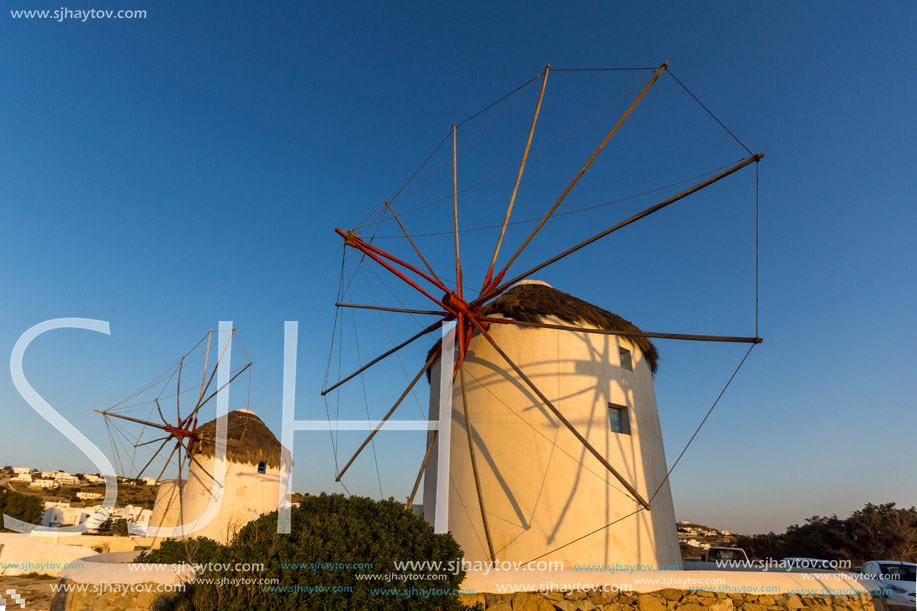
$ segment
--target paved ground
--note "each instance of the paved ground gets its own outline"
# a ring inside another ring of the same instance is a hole
[[[50,586],[58,582],[57,578],[41,576],[32,577],[10,576],[0,576],[0,596],[6,599],[6,611],[18,611],[20,606],[15,604],[7,590],[15,590],[17,594],[23,597],[25,603],[24,611],[49,611],[53,593]]]

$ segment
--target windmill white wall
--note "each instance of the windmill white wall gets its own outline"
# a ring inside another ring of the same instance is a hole
[[[280,490],[279,443],[254,413],[247,410],[237,410],[230,413],[228,425],[231,449],[227,450],[226,470],[222,501],[217,514],[208,524],[187,537],[208,537],[226,544],[235,533],[248,522],[277,509]],[[163,482],[158,493],[150,522],[150,526],[170,526],[189,525],[204,513],[215,488],[211,475],[215,474],[214,457],[199,453],[195,455],[199,464],[192,461],[187,477],[180,487],[172,480]],[[265,455],[246,453],[243,446],[253,440],[232,433],[244,421],[257,428],[263,443],[265,432],[270,437],[261,449]],[[264,458],[263,473],[259,472],[262,461],[258,458]],[[182,495],[180,503],[178,493],[180,488]]]
[[[542,558],[563,561],[569,567],[578,564],[630,564],[682,566],[669,482],[662,484],[667,470],[651,370],[639,347],[623,337],[492,324],[489,331],[496,341],[588,441],[648,500],[662,483],[649,511],[645,511],[541,402],[483,337],[475,335],[463,367],[484,501],[497,560],[529,561],[613,522],[620,521]],[[489,557],[469,455],[461,393],[457,376],[454,388],[449,491],[449,528],[470,561],[488,561]],[[425,476],[424,514],[431,522],[435,509],[436,461],[431,459]],[[627,408],[625,433],[612,432],[608,403]],[[438,385],[440,362],[434,365],[429,418],[437,419],[439,410]],[[633,372],[622,366],[619,348],[630,350]],[[567,322],[546,316],[545,322],[572,326]]]
[[[226,544],[238,530],[248,522],[277,509],[280,487],[280,469],[269,469],[263,474],[258,473],[256,465],[227,462],[224,493],[218,513],[209,524],[196,532],[190,533],[187,537],[207,537]],[[176,494],[177,490],[174,480],[163,483],[157,496],[151,521],[151,526],[168,526],[189,525],[204,513],[210,500],[213,486],[210,476],[203,472],[213,473],[214,458],[203,458],[203,468],[193,464],[183,488],[184,495],[181,505],[181,519],[179,519],[179,501]]]

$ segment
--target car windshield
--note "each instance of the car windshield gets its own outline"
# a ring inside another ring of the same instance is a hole
[[[722,549],[720,550],[714,550],[712,555],[717,559],[722,560],[740,560],[744,562],[745,558],[743,554],[736,550],[730,550]]]
[[[915,581],[917,578],[917,570],[914,565],[892,564],[880,564],[881,574],[888,575],[888,579],[900,581]]]

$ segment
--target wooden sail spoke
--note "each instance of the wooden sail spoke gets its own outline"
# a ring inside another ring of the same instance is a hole
[[[627,337],[640,337],[696,341],[747,343],[757,344],[764,341],[759,337],[683,334],[637,331],[613,330],[563,325],[539,322],[522,321],[510,318],[480,317],[481,321],[490,323],[515,325],[536,328],[551,329],[590,334],[613,335]]]
[[[550,67],[548,64],[543,71],[543,77],[540,91],[530,129],[517,175],[516,180],[505,215],[498,239],[481,291],[483,293],[487,288],[492,278],[494,268],[506,230],[518,191],[528,156],[545,91],[546,83]]]
[[[175,427],[170,427],[168,424],[162,425],[155,423],[124,415],[106,411],[97,410],[93,410],[94,412],[99,413],[107,417],[113,417],[144,425],[149,426],[171,432],[169,429]]]
[[[158,397],[154,398],[154,402],[157,408],[159,416],[163,423],[163,424],[167,424],[167,422],[163,414],[159,404]]]
[[[707,187],[754,162],[758,162],[764,156],[761,152],[739,162],[724,171],[650,207],[574,246],[523,273],[480,296],[469,305],[473,307],[478,307],[488,300],[498,295],[511,286],[544,268],[610,234],[666,207],[671,204]]]
[[[438,436],[438,430],[433,430],[429,441],[414,484],[406,503],[406,509],[410,510],[422,479],[435,442]]]
[[[445,311],[408,309],[404,308],[385,307],[374,305],[368,305],[345,303],[336,302],[334,305],[338,307],[375,310],[382,311],[420,315],[432,315],[444,317],[450,315],[450,313]]]
[[[433,324],[372,360],[352,373],[321,392],[322,397],[323,396],[360,374],[389,356],[425,335],[437,329],[445,323],[447,319],[443,319]]]
[[[199,399],[193,411],[194,414],[201,405],[201,400],[206,393],[219,368],[220,363],[226,351],[231,344],[236,332],[236,329],[232,329],[230,336],[227,341],[225,346],[221,350],[216,363],[206,384],[199,393]],[[209,351],[210,343],[208,334],[208,357],[209,355]],[[182,422],[190,421],[191,415]],[[206,367],[204,374],[206,377]]]
[[[409,277],[394,267],[387,261],[392,261],[419,275],[433,284],[440,290],[448,294],[452,293],[448,288],[419,270],[384,251],[367,243],[351,232],[345,232],[340,229],[335,229],[337,233],[345,238],[345,244],[357,249],[419,292],[442,308],[454,314],[442,301],[431,294]]]
[[[458,208],[457,197],[457,161],[456,138],[457,129],[455,124],[452,124],[452,183],[453,189],[452,193],[453,207],[453,216],[454,238],[455,259],[457,294],[461,298],[463,289],[462,282],[462,277],[461,264],[459,250]]]
[[[160,441],[164,441],[168,440],[171,436],[172,435],[167,435],[169,436],[166,436],[149,441],[141,443],[134,444],[135,449],[136,448],[152,444]]]
[[[141,468],[137,475],[134,479],[139,480],[142,475],[159,454],[168,442],[168,438],[167,438],[144,466],[145,467]]]
[[[245,365],[224,384],[221,386],[203,401],[199,403],[191,413],[184,419],[183,424],[186,425],[191,422],[192,417],[196,415],[208,402],[233,381],[248,369],[253,364],[250,362]]]
[[[182,420],[180,412],[180,405],[181,383],[181,377],[183,366],[183,362],[186,356],[182,356],[179,363],[178,375],[177,382],[176,399],[177,421],[181,422]],[[158,401],[157,404],[158,407]]]
[[[667,68],[669,62],[664,62],[656,71],[647,84],[612,128],[555,202],[539,223],[503,267],[496,278],[501,278],[513,263],[524,250],[553,214],[596,159],[619,129],[662,74]]]
[[[394,404],[360,446],[336,477],[334,481],[339,482],[345,473],[369,442],[370,442],[407,396],[416,384],[423,376],[432,365],[438,356],[440,351],[436,350],[428,358],[425,364],[418,373],[411,381]]]
[[[345,231],[338,228],[334,231],[344,238],[345,244],[360,251],[422,292],[425,292],[400,272],[387,263],[386,260],[391,262],[415,274],[444,292],[448,292],[448,288],[439,280],[430,276],[417,268],[380,248],[365,241],[353,231]]]
[[[204,386],[208,367],[210,348],[211,344],[212,330],[209,329],[207,339],[207,346],[205,354],[205,358],[201,384],[199,393],[199,397],[196,403],[199,403],[203,397],[205,390]]]
[[[157,478],[157,481],[160,481],[165,473],[179,445],[180,444],[176,443],[171,452],[164,465],[162,470]],[[180,481],[180,474],[179,479]]]
[[[437,275],[422,253],[417,245],[388,201],[386,200],[385,205],[388,209],[406,237],[425,266],[432,276],[434,278],[442,284],[442,280]]]

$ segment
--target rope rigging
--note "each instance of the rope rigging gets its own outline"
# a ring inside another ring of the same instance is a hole
[[[726,168],[733,166],[738,161],[733,161],[702,173],[646,191],[602,203],[554,214],[554,218],[577,214],[590,211],[615,204],[640,198],[672,188],[688,182],[714,174]],[[499,229],[502,225],[489,225],[479,227],[460,229],[458,233],[472,233],[494,229]],[[410,234],[414,237],[433,237],[447,235],[452,235],[453,231],[444,231],[440,232],[420,233]],[[523,220],[512,221],[507,224],[510,226],[528,224],[540,221],[542,217],[534,217]],[[375,240],[398,239],[405,239],[405,236],[393,235],[375,236]],[[437,203],[449,198],[444,198],[431,203]]]
[[[218,393],[245,372],[249,373],[247,395],[243,403],[247,409],[251,403],[251,361],[238,333],[234,330],[210,372],[209,360],[212,331],[208,333],[176,362],[153,380],[105,410],[95,410],[104,416],[106,429],[119,471],[125,476],[136,480],[140,479],[166,446],[172,443],[174,447],[162,467],[157,480],[161,479],[172,464],[172,459],[178,450],[179,480],[186,459],[189,465],[197,461],[191,454],[197,440],[208,439],[197,431],[199,413]],[[231,343],[236,343],[246,358],[246,363],[231,369],[228,373],[229,382],[223,383],[211,393],[211,386],[221,361]],[[200,386],[192,384],[185,388],[181,387],[182,371],[204,360]],[[153,453],[142,468],[137,469],[140,448]],[[175,402],[174,422],[169,422],[168,410],[162,411],[167,399]],[[143,440],[150,428],[167,434],[162,437]],[[182,415],[182,398],[191,396],[192,408]],[[145,409],[145,418],[130,416]],[[140,425],[139,432],[133,432],[129,426]],[[153,452],[152,444],[160,444]]]
[[[649,76],[634,84],[595,113],[559,137],[528,155],[529,159],[539,156],[586,127],[624,99],[630,93],[649,80]],[[497,178],[510,171],[517,169],[522,162],[521,161],[512,164],[458,191],[458,194],[463,194]],[[452,193],[400,213],[401,217],[414,213],[452,198]],[[450,159],[445,159],[438,165],[414,185],[419,184],[446,163]],[[451,134],[451,129],[422,165],[425,165]],[[482,132],[483,128],[471,138],[464,142],[460,150],[465,147]],[[355,230],[372,225],[367,222],[368,217],[356,226]],[[405,191],[403,186],[398,192],[398,196],[402,195]],[[388,203],[393,203],[395,199],[390,199]],[[493,119],[486,127],[493,123]],[[376,223],[383,223],[381,219]]]

